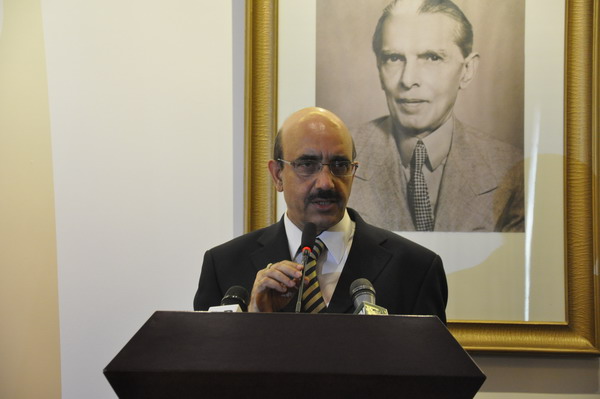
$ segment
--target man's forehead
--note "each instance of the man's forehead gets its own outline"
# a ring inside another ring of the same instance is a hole
[[[319,125],[315,126],[312,126],[308,129],[303,129],[300,127],[285,131],[282,137],[285,149],[286,144],[293,144],[300,145],[304,144],[309,145],[314,144],[315,146],[320,145],[331,147],[338,146],[344,146],[351,143],[351,139],[349,133],[343,130],[339,129],[326,128],[322,129],[323,126]]]
[[[325,156],[330,157],[334,156],[345,157],[351,157],[351,139],[348,133],[341,129],[317,123],[310,123],[298,125],[293,128],[286,131],[282,137],[282,141],[283,150],[286,156],[319,158]]]

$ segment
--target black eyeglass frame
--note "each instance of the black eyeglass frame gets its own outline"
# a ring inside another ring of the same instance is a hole
[[[310,177],[315,175],[321,172],[324,166],[328,166],[330,172],[333,176],[338,177],[349,177],[354,175],[359,165],[359,163],[355,161],[343,160],[345,161],[332,161],[328,163],[324,163],[319,161],[310,159],[304,160],[289,161],[279,158],[276,160],[289,165],[293,168],[294,172],[303,177]],[[312,173],[302,173],[298,171],[298,163],[305,162],[311,163],[317,165],[318,163],[319,168]],[[332,170],[331,164],[341,163],[348,164],[351,168],[349,173],[341,175],[334,173],[334,167]]]

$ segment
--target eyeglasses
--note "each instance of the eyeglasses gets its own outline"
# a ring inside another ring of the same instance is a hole
[[[285,163],[291,166],[298,175],[302,177],[309,177],[318,173],[322,170],[323,166],[328,166],[331,174],[337,177],[343,177],[352,176],[355,172],[359,162],[352,162],[347,160],[333,161],[329,163],[325,163],[315,160],[308,159],[304,160],[287,161],[280,158],[276,160]]]

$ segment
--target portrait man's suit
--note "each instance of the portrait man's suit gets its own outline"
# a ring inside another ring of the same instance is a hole
[[[445,323],[445,309],[447,301],[447,284],[441,259],[433,252],[395,234],[367,224],[354,210],[348,209],[351,219],[355,221],[356,225],[352,246],[327,312],[332,313],[349,313],[354,310],[349,291],[350,284],[357,278],[365,278],[372,282],[377,294],[377,304],[386,308],[390,314],[435,314]],[[249,233],[207,251],[205,255],[198,289],[194,301],[194,310],[205,310],[211,306],[217,305],[229,287],[240,284],[250,292],[257,272],[268,264],[290,258],[289,249],[283,219],[277,223],[266,228]],[[294,298],[282,311],[293,313],[296,299]]]
[[[513,146],[491,138],[464,125],[455,118],[451,146],[442,177],[436,205],[434,231],[480,232],[499,231],[524,231],[524,203],[523,154]],[[407,180],[403,172],[397,144],[392,131],[392,120],[388,115],[367,123],[353,132],[359,165],[353,185],[353,193],[348,204],[358,211],[368,223],[393,231],[415,231],[407,199]]]

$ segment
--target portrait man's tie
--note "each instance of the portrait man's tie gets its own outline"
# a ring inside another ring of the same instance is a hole
[[[422,170],[423,165],[428,157],[426,147],[420,139],[415,148],[411,162],[411,177],[408,186],[408,200],[413,219],[414,224],[417,231],[433,231],[433,215],[426,182]]]
[[[317,276],[317,260],[325,246],[321,239],[316,238],[313,251],[310,255],[310,262],[307,264],[306,275],[309,279],[308,283],[304,290],[302,298],[302,307],[304,312],[309,313],[318,313],[322,311],[327,307],[322,296]]]

